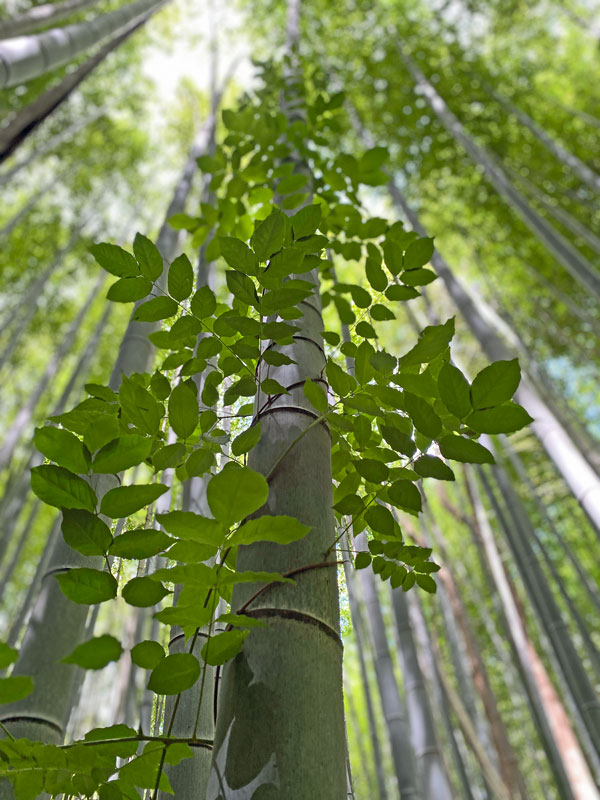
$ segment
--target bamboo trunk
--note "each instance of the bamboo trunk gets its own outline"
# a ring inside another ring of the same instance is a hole
[[[312,528],[309,534],[301,540],[283,547],[265,542],[239,548],[238,570],[266,570],[284,573],[311,564],[332,563],[329,567],[303,571],[292,586],[278,585],[261,594],[245,612],[264,620],[265,626],[251,631],[240,654],[225,666],[220,688],[215,743],[207,800],[212,800],[237,788],[241,796],[274,791],[291,800],[320,796],[338,800],[347,796],[346,756],[342,680],[342,649],[340,636],[336,561],[326,554],[336,539],[332,506],[331,439],[325,424],[308,426],[319,417],[303,393],[304,380],[321,376],[325,362],[318,271],[305,274],[315,284],[315,293],[302,303],[302,316],[294,322],[300,329],[293,344],[281,348],[296,364],[270,369],[269,375],[285,386],[294,386],[290,395],[281,395],[263,409],[267,396],[257,392],[254,422],[261,422],[261,439],[249,454],[248,466],[267,476],[278,459],[282,458],[270,479],[269,499],[262,513],[290,515]],[[290,61],[284,113],[300,113],[293,85],[297,80],[300,0],[288,0],[287,38]],[[232,605],[235,610],[249,600],[257,586],[238,584],[234,588]],[[280,458],[297,438],[292,452]]]
[[[57,84],[48,89],[26,106],[15,114],[7,124],[0,129],[0,164],[6,159],[56,109],[69,98],[73,91],[104,61],[107,56],[121,45],[159,9],[160,5],[156,5],[152,10],[141,18],[137,18],[74,70],[70,72]],[[0,186],[33,158],[29,157],[0,177]],[[87,120],[86,125],[106,112],[102,111]],[[50,141],[54,147],[59,136]],[[49,148],[44,148],[42,152],[47,152]]]
[[[352,573],[353,569],[345,559],[344,565],[352,623],[357,647],[362,685],[367,715],[373,758],[375,767],[378,796],[380,800],[387,800],[387,793],[383,763],[372,696],[369,682],[364,649],[363,639],[366,628],[362,612],[354,587],[355,578]]]
[[[17,85],[49,72],[77,57],[94,45],[117,32],[134,20],[163,4],[166,0],[135,0],[116,10],[98,16],[90,21],[77,23],[42,33],[0,41],[0,89]]]
[[[514,591],[503,566],[485,511],[477,494],[469,481],[471,498],[477,523],[477,531],[506,616],[509,639],[530,698],[542,739],[561,799],[588,800],[599,797],[567,715],[554,691],[549,677],[529,639],[515,600]],[[547,701],[552,695],[553,699],[551,705]]]
[[[0,355],[0,370],[11,359],[36,312],[41,298],[50,279],[56,269],[62,266],[64,256],[72,249],[75,243],[81,235],[82,224],[74,229],[66,245],[58,250],[46,268],[34,279],[24,295],[19,301],[19,310],[9,318],[8,323],[10,338]],[[19,311],[24,312],[19,315]]]
[[[495,480],[505,500],[512,522],[508,523],[502,513],[499,517],[523,582],[536,613],[549,640],[564,680],[573,698],[576,707],[596,754],[600,754],[600,703],[592,683],[574,647],[570,634],[537,560],[531,544],[534,534],[503,470],[496,467],[493,471]],[[493,493],[483,470],[478,470],[486,492],[492,501]]]
[[[424,680],[418,660],[415,642],[410,622],[406,594],[398,588],[392,591],[392,597],[404,683],[411,738],[424,797],[439,800],[452,800],[452,791],[447,775],[446,770],[435,732],[435,728]]]
[[[75,318],[67,330],[65,335],[56,350],[47,362],[46,367],[35,388],[29,396],[27,401],[18,411],[0,447],[0,469],[5,469],[10,465],[16,448],[24,431],[30,426],[37,406],[42,396],[59,369],[65,357],[71,348],[74,340],[78,333],[105,280],[106,275],[102,274]]]
[[[546,149],[550,151],[560,163],[568,167],[578,176],[581,181],[589,186],[596,192],[600,192],[600,176],[566,148],[552,137],[525,112],[505,97],[496,91],[487,84],[483,84],[486,91],[501,105],[518,119]]]

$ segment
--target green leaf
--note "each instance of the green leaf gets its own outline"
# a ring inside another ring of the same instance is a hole
[[[461,462],[482,464],[487,463],[494,464],[495,460],[491,452],[481,444],[465,437],[454,435],[449,435],[441,438],[438,442],[442,455],[446,458]]]
[[[306,379],[303,390],[305,396],[314,408],[321,413],[325,413],[328,409],[329,405],[326,393],[322,387],[316,382],[310,379]]]
[[[95,515],[86,510],[78,509],[63,509],[62,531],[65,542],[71,547],[86,556],[101,556],[107,553],[111,545],[113,538],[107,525]]]
[[[366,262],[365,270],[367,279],[372,288],[378,291],[384,291],[388,284],[387,278],[385,272],[378,263],[369,257]]]
[[[86,509],[92,512],[96,509],[97,499],[95,493],[87,482],[78,476],[62,467],[50,465],[42,465],[31,469],[31,486],[34,493],[43,501],[49,505],[57,507]]]
[[[188,385],[184,383],[180,383],[172,390],[168,403],[168,408],[169,422],[173,430],[180,438],[187,439],[194,431],[198,423],[199,413],[199,406],[195,391],[192,391]]]
[[[122,596],[127,603],[135,607],[148,607],[153,606],[160,602],[170,592],[161,583],[147,576],[131,578],[122,589]]]
[[[207,487],[207,498],[209,506],[215,518],[223,523],[228,524],[242,520],[247,516],[260,508],[267,500],[269,489],[266,479],[262,475],[247,467],[238,467],[232,466],[224,469],[210,480]]]
[[[414,462],[414,469],[421,477],[431,477],[440,480],[447,480],[451,481],[455,480],[454,472],[440,459],[434,456],[428,455],[423,455]]]
[[[511,433],[521,429],[533,421],[532,417],[528,413],[525,409],[516,403],[510,402],[488,409],[475,411],[466,418],[466,424],[478,433],[498,434],[496,433]]]
[[[426,327],[421,334],[418,343],[407,353],[399,359],[399,364],[400,368],[430,362],[439,355],[445,352],[455,332],[454,318],[450,318],[447,322],[441,325]]]
[[[290,219],[294,237],[294,239],[298,239],[313,234],[317,229],[321,220],[321,216],[322,212],[320,203],[306,206],[301,209]]]
[[[192,297],[190,304],[190,308],[193,314],[199,319],[203,319],[214,314],[217,305],[215,296],[211,289],[207,286],[203,286],[198,289]]]
[[[383,304],[373,304],[370,309],[370,313],[373,320],[378,321],[387,321],[396,319],[394,313]]]
[[[4,669],[17,660],[18,656],[18,650],[10,646],[6,643],[0,642],[0,669]]]
[[[240,527],[226,542],[230,545],[245,545],[260,541],[269,541],[284,545],[298,540],[307,535],[311,528],[301,523],[297,519],[287,516],[275,516],[265,515],[256,519],[250,520]]]
[[[238,456],[250,451],[259,441],[261,433],[261,426],[259,422],[237,436],[233,441],[231,445],[231,450],[234,456]]]
[[[163,647],[156,641],[147,640],[137,643],[131,650],[131,659],[134,664],[144,669],[154,669],[165,657],[165,652]]]
[[[419,286],[423,286],[435,281],[437,277],[435,273],[427,269],[422,268],[420,269],[416,269],[409,271],[405,271],[402,276],[402,281],[410,287]]]
[[[331,359],[328,358],[326,366],[326,375],[333,391],[341,397],[344,397],[356,388],[356,380]]]
[[[148,688],[157,694],[174,695],[184,691],[194,685],[200,675],[200,663],[196,657],[188,653],[177,653],[166,656],[153,670],[148,683]]]
[[[405,391],[404,394],[404,402],[405,408],[411,418],[416,429],[425,436],[429,438],[434,438],[442,431],[442,425],[441,421],[427,401],[415,395]]]
[[[58,428],[51,426],[36,428],[34,434],[34,444],[46,457],[74,473],[88,473],[91,458],[90,454],[79,438],[64,428]]]
[[[368,568],[371,564],[371,554],[365,551],[363,551],[356,554],[355,561],[355,569],[363,569]]]
[[[264,362],[272,366],[280,366],[295,363],[294,360],[285,354],[268,347],[268,349],[263,353],[262,358]]]
[[[420,512],[422,509],[422,500],[421,495],[417,487],[411,481],[403,480],[397,480],[388,488],[388,496],[391,502],[397,507],[408,510],[412,512]]]
[[[62,659],[62,663],[71,663],[86,669],[91,669],[96,670],[104,668],[110,662],[119,660],[123,650],[121,643],[111,635],[105,634],[94,638],[76,647],[71,654]]]
[[[179,465],[185,460],[187,453],[185,445],[179,442],[175,442],[161,448],[152,455],[152,463],[155,469],[162,470],[174,467]]]
[[[396,366],[397,360],[394,356],[384,351],[377,351],[370,356],[370,363],[374,368],[376,370],[384,374],[389,374],[393,372]]]
[[[292,248],[284,248],[271,258],[268,268],[260,277],[260,281],[262,285],[268,288],[277,288],[280,284],[282,279],[294,273],[299,273],[307,271],[303,266],[305,255],[302,251]]]
[[[119,392],[119,397],[122,415],[125,420],[144,432],[153,436],[158,432],[164,412],[164,408],[162,404],[155,400],[151,393],[133,379],[123,376]],[[109,441],[117,437],[111,436]]]
[[[383,246],[385,264],[392,275],[396,276],[402,271],[403,267],[402,248],[394,240],[386,239]]]
[[[193,512],[185,511],[173,511],[169,513],[156,515],[157,521],[171,534],[182,539],[189,539],[202,544],[220,546],[224,541],[227,530],[225,526],[217,520],[202,516]]]
[[[221,253],[227,264],[234,269],[247,275],[258,276],[259,272],[259,265],[258,258],[246,244],[237,238],[229,237],[219,237],[219,241]]]
[[[258,301],[254,284],[250,277],[240,272],[229,270],[226,273],[226,279],[227,285],[232,294],[239,299],[242,303],[253,306],[257,305]]]
[[[152,289],[152,282],[147,278],[140,275],[135,277],[128,277],[120,279],[110,286],[106,296],[109,301],[116,302],[134,302],[140,300],[148,295]]]
[[[126,531],[113,540],[109,550],[110,554],[115,557],[130,559],[143,559],[151,557],[163,551],[173,543],[173,539],[161,531],[153,529],[133,529],[135,530]]]
[[[56,575],[62,592],[71,600],[79,604],[95,604],[107,601],[116,597],[118,585],[116,579],[109,573],[99,570],[88,568],[72,568],[67,572]]]
[[[132,318],[138,321],[152,322],[161,320],[176,315],[178,308],[177,304],[172,298],[161,296],[149,300],[141,304],[134,312]]]
[[[363,320],[359,322],[356,326],[355,331],[358,335],[366,339],[371,338],[377,338],[377,335],[374,329],[370,324]]]
[[[307,182],[308,178],[306,174],[299,173],[295,173],[281,179],[277,187],[278,193],[282,195],[291,193],[303,188]]]
[[[185,470],[187,477],[202,476],[210,470],[214,462],[214,453],[207,449],[201,448],[197,448],[191,454],[185,464]]]
[[[286,309],[296,305],[307,297],[311,292],[304,289],[284,288],[268,291],[260,300],[260,311],[263,316],[268,316],[275,313],[279,313]]]
[[[404,301],[418,297],[420,293],[412,287],[395,284],[386,289],[385,294],[388,300],[393,301]]]
[[[203,659],[207,664],[215,666],[223,664],[235,657],[241,651],[244,642],[251,631],[245,630],[230,630],[218,634],[211,637],[202,648],[201,655]]]
[[[471,396],[473,407],[476,410],[495,407],[511,399],[520,382],[520,370],[518,358],[506,361],[496,361],[479,372],[473,381],[471,389]]]
[[[428,263],[433,255],[434,249],[433,238],[424,237],[416,240],[409,244],[404,255],[404,269],[409,270],[413,270],[422,267]]]
[[[252,237],[251,243],[255,253],[260,261],[265,261],[268,259],[283,246],[285,233],[285,224],[282,212],[275,210],[264,220],[258,225]]]
[[[114,519],[127,517],[153,502],[168,490],[167,486],[160,484],[133,485],[115,488],[106,493],[102,499],[100,509],[101,513]]]
[[[447,362],[443,366],[438,376],[438,385],[440,396],[446,407],[450,412],[460,419],[466,417],[471,411],[470,389],[469,384],[464,375],[458,368]]]
[[[369,458],[363,458],[353,462],[358,473],[367,480],[374,483],[381,483],[387,480],[389,472],[389,468],[382,462],[378,460]]]
[[[157,247],[146,237],[139,233],[137,233],[134,240],[133,247],[134,253],[139,265],[141,273],[147,278],[153,281],[157,280],[163,272],[163,259]]]
[[[392,514],[388,509],[377,503],[366,510],[364,519],[372,530],[386,537],[392,537],[396,535],[397,525]]]
[[[435,580],[429,575],[420,573],[415,573],[415,577],[417,585],[421,588],[430,593],[436,593],[437,587]]]
[[[127,739],[137,736],[137,731],[123,724],[117,724],[101,728],[94,728],[86,733],[83,740],[87,742],[98,742],[94,748],[97,753],[101,753],[108,756],[126,758],[133,756],[137,751],[139,742],[135,741],[124,741],[120,744],[113,741],[109,744],[100,744],[100,742],[123,739]]]
[[[32,678],[28,676],[11,676],[7,678],[0,678],[0,704],[4,704],[21,700],[28,696],[33,690],[34,686],[34,682]]]
[[[86,383],[84,387],[87,393],[94,397],[104,400],[109,403],[117,400],[117,396],[115,392],[107,386],[94,383]]]
[[[118,277],[126,277],[137,276],[139,272],[138,264],[132,255],[120,247],[116,245],[108,243],[99,243],[91,246],[89,250],[99,265],[108,272]]]
[[[383,425],[380,429],[383,437],[385,440],[395,452],[411,457],[416,450],[416,446],[412,439],[405,433],[401,431],[396,427]]]
[[[92,467],[93,472],[101,474],[115,474],[142,463],[149,456],[153,442],[152,438],[136,435],[127,435],[111,441],[99,450],[95,456]]]
[[[261,383],[261,390],[264,394],[269,395],[274,395],[289,394],[288,390],[276,380],[272,378],[265,378]]]
[[[193,286],[194,274],[193,268],[191,262],[186,254],[181,254],[171,262],[168,274],[168,291],[172,298],[178,301],[182,301],[186,299],[191,295]]]

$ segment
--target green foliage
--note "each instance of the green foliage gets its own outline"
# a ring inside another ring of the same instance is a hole
[[[342,96],[327,100],[310,82],[295,88],[306,114],[291,124],[278,108],[285,82],[277,69],[263,64],[269,86],[244,99],[239,110],[222,115],[228,132],[214,154],[198,159],[203,170],[211,175],[214,200],[201,206],[202,219],[178,214],[173,226],[204,236],[207,261],[223,258],[230,302],[220,304],[210,287],[196,285],[192,265],[184,253],[165,266],[156,245],[137,233],[132,254],[113,244],[95,244],[91,250],[99,265],[119,279],[108,292],[116,302],[140,300],[132,319],[160,323],[149,337],[162,354],[156,372],[124,376],[118,393],[97,383],[86,386],[90,397],[36,432],[37,447],[53,462],[32,469],[32,488],[44,502],[62,509],[64,541],[86,556],[105,556],[106,569],[75,568],[56,576],[63,593],[77,604],[97,604],[120,598],[135,608],[161,607],[154,614],[160,624],[181,626],[191,651],[168,655],[158,642],[145,641],[132,648],[132,662],[151,671],[147,687],[157,694],[177,695],[197,683],[204,667],[191,650],[201,627],[209,631],[202,652],[203,664],[222,665],[237,655],[256,624],[251,609],[231,607],[234,584],[291,583],[295,573],[241,572],[236,566],[238,547],[267,541],[283,548],[310,535],[310,528],[295,518],[268,514],[270,479],[300,438],[319,424],[331,435],[336,536],[324,561],[346,533],[368,532],[369,552],[356,554],[356,568],[370,568],[395,588],[436,591],[431,549],[411,543],[403,531],[403,514],[418,515],[422,510],[421,478],[454,481],[454,474],[443,459],[492,464],[491,453],[476,442],[477,434],[519,430],[530,418],[511,398],[520,380],[517,362],[499,362],[481,371],[471,385],[449,359],[455,320],[424,328],[415,344],[398,359],[381,344],[387,325],[435,274],[424,267],[433,256],[433,241],[379,217],[367,218],[358,200],[359,187],[384,185],[387,150],[378,146],[356,157],[341,158],[333,144],[344,130]],[[101,800],[137,796],[137,789],[169,788],[161,766],[189,754],[120,726],[111,727],[66,750],[47,750],[49,760],[62,758],[70,777],[48,771],[43,787],[48,794],[98,793]],[[307,425],[264,475],[246,466],[246,457],[266,433],[260,417],[279,403],[302,403]],[[303,336],[303,316],[318,307],[320,292],[326,328],[315,343],[324,353],[323,370],[298,380],[291,345]],[[155,502],[171,488],[177,503],[183,481],[203,475],[211,517],[179,509],[156,514]],[[96,670],[121,656],[121,643],[107,635],[82,644],[66,660]],[[96,497],[90,482],[94,474],[119,474],[138,467],[142,476]],[[130,572],[125,580],[113,562],[148,559],[166,553],[168,566],[148,564],[148,574]],[[366,277],[354,283],[337,282],[331,262],[357,264]],[[22,776],[33,775],[37,744],[2,743],[0,748],[21,747]],[[215,613],[221,599],[231,610],[219,618],[228,628],[215,633]],[[91,752],[98,768],[94,772],[74,761],[81,752]],[[110,528],[110,520],[126,520],[125,533]],[[168,482],[158,482],[163,470],[173,470]],[[181,586],[176,602],[170,587]],[[130,759],[117,768],[115,758]],[[139,740],[147,743],[136,756]]]

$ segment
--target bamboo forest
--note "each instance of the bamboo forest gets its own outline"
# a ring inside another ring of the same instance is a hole
[[[590,0],[1,0],[0,22],[0,800],[525,800],[600,800],[600,306],[600,3]]]

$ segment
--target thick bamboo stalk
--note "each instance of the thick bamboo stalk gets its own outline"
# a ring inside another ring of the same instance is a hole
[[[531,428],[538,438],[559,472],[598,532],[600,532],[600,479],[545,401],[539,396],[528,376],[523,376],[517,395],[519,402],[527,409],[534,420],[531,424]],[[456,277],[443,257],[436,251],[432,258],[432,263],[468,326],[488,358],[494,360],[508,359],[514,356],[497,331],[483,315],[480,306],[483,302],[480,297],[477,304]],[[426,235],[416,215],[409,207],[393,181],[388,185],[394,203],[405,214],[413,228],[422,235]]]
[[[444,126],[464,148],[475,163],[480,165],[489,181],[503,198],[517,211],[522,220],[567,271],[596,297],[600,299],[600,273],[558,232],[533,210],[521,192],[513,185],[500,165],[484,148],[477,144],[413,60],[403,48],[399,47],[400,57],[414,80],[416,85]]]
[[[347,792],[342,675],[342,651],[339,629],[337,572],[335,567],[308,570],[298,576],[295,586],[279,585],[263,593],[246,611],[265,621],[265,627],[252,629],[240,654],[225,666],[220,688],[212,770],[206,800],[212,800],[238,786],[246,794],[274,791],[291,800],[319,796],[340,800]],[[271,369],[269,375],[285,386],[293,386],[290,394],[270,399],[270,407],[263,409],[267,396],[258,391],[255,420],[261,422],[261,439],[249,454],[248,465],[266,476],[290,444],[299,438],[292,451],[281,460],[270,480],[269,503],[262,513],[292,515],[312,529],[302,540],[284,547],[262,542],[239,549],[237,569],[268,570],[283,573],[308,565],[321,563],[336,538],[332,505],[331,442],[328,428],[321,423],[305,430],[318,416],[303,393],[304,380],[322,375],[325,362],[318,272],[305,274],[315,285],[315,293],[302,303],[302,316],[294,322],[300,329],[294,344],[281,348],[296,363]],[[300,113],[292,85],[297,76],[300,0],[288,0],[289,90],[285,92],[284,113]],[[256,587],[238,583],[233,590],[233,609],[248,601]]]
[[[46,3],[32,8],[23,14],[0,22],[0,40],[30,33],[40,28],[50,26],[65,18],[99,3],[100,0],[63,0],[63,2],[53,3]]]
[[[166,0],[134,0],[111,12],[100,15],[89,21],[78,23],[36,34],[0,41],[0,89],[16,85],[49,72],[79,56],[91,47],[119,31],[131,22],[162,4]]]

